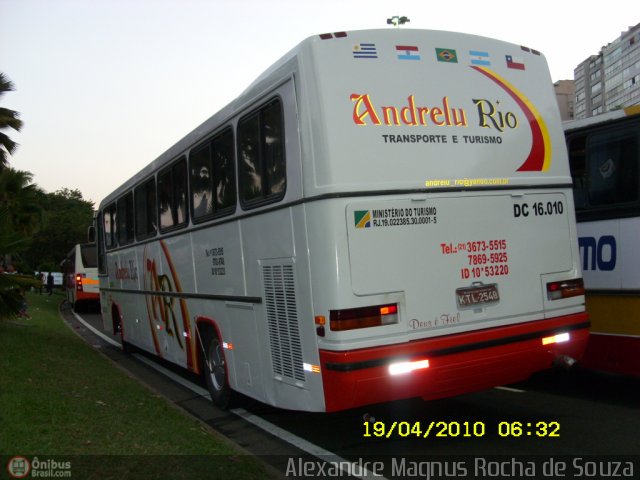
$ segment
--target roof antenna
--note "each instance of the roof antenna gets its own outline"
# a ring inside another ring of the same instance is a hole
[[[400,25],[404,25],[406,23],[410,22],[409,18],[405,16],[394,16],[392,17],[387,19],[387,24],[395,26],[398,29]]]

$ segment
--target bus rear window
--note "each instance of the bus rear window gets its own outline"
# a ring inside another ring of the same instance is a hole
[[[97,259],[96,244],[90,244],[88,245],[81,245],[81,256],[84,268],[97,268]]]

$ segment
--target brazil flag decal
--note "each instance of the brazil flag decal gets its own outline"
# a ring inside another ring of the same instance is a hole
[[[356,228],[371,228],[371,214],[369,210],[360,211],[356,210],[354,213],[354,222]]]

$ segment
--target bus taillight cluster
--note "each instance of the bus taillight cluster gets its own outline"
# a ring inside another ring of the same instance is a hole
[[[76,290],[81,292],[82,290],[83,292],[83,277],[86,275],[82,274],[76,274],[76,279],[75,277],[76,285]]]

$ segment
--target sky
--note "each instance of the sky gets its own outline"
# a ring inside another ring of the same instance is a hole
[[[12,168],[32,172],[36,184],[49,193],[63,188],[80,189],[84,198],[98,204],[103,198],[213,114],[237,97],[255,78],[303,39],[319,33],[388,27],[385,20],[397,14],[411,19],[405,28],[447,30],[492,37],[537,49],[546,55],[553,80],[572,79],[574,67],[640,20],[636,0],[611,0],[607,3],[590,0],[539,0],[535,2],[512,0],[193,0],[0,0],[0,70],[14,82],[16,90],[3,95],[0,106],[18,111],[24,123],[22,132],[4,131],[21,146],[9,160]]]

